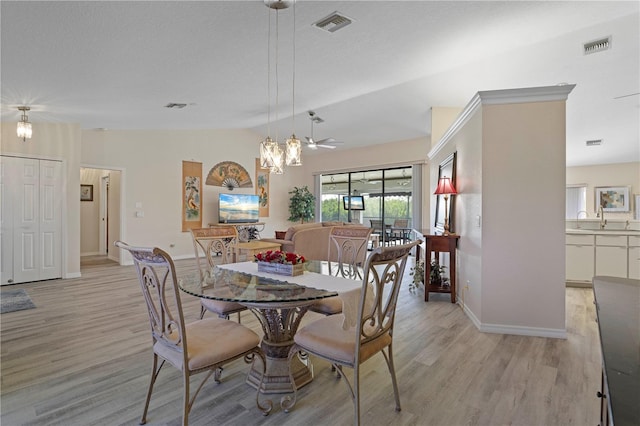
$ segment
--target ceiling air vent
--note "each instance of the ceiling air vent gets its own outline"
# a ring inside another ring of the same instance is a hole
[[[181,109],[187,106],[187,104],[185,103],[169,103],[164,107],[172,109],[173,108],[177,109]]]
[[[598,146],[602,144],[602,139],[597,139],[599,140],[587,140],[586,142],[586,146]]]
[[[326,17],[321,19],[311,25],[318,28],[332,33],[352,23],[353,21],[352,19],[345,16],[336,11]]]
[[[599,52],[610,49],[611,45],[611,36],[604,38],[586,43],[583,45],[584,53],[585,55]]]

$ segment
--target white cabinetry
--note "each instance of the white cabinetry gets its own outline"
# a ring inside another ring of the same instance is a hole
[[[628,265],[627,240],[628,237],[624,235],[595,235],[596,247],[596,251],[595,255],[596,261],[595,266],[595,275],[610,276],[626,278]]]
[[[628,242],[629,246],[628,253],[628,278],[635,279],[640,279],[640,236],[628,236],[629,240]]]
[[[574,235],[568,234],[566,237],[566,281],[590,283],[594,275],[594,267],[595,263],[594,258],[595,254],[594,249],[594,235]]]

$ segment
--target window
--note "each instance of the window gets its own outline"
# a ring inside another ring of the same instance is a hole
[[[586,206],[586,185],[572,185],[566,187],[566,219],[577,219],[579,215],[583,215],[585,219],[587,217]]]

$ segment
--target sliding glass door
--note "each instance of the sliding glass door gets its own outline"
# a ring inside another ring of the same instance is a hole
[[[321,221],[341,221],[357,223],[372,227],[379,236],[380,241],[386,244],[404,240],[408,231],[413,227],[413,175],[411,166],[395,168],[382,169],[321,175],[320,179],[321,185]]]

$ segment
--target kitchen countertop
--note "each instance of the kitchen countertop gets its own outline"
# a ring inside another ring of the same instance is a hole
[[[609,401],[613,422],[617,426],[636,426],[640,424],[640,404],[638,404],[638,395],[640,395],[640,280],[628,279],[604,276],[595,276],[593,280],[594,291],[605,376],[609,391]]]
[[[640,230],[613,230],[585,229],[567,228],[566,231],[567,234],[575,234],[596,235],[640,235]]]

